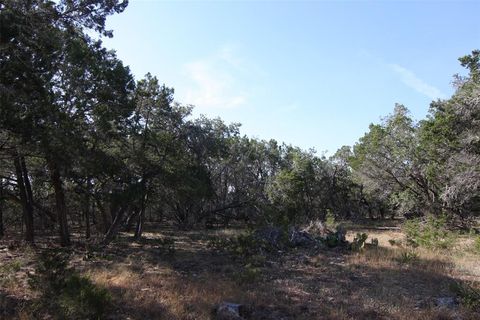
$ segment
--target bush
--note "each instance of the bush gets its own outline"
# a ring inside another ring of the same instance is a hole
[[[418,218],[407,220],[403,225],[403,229],[406,235],[408,245],[415,247],[422,246],[431,249],[447,249],[453,246],[456,238],[455,234],[447,229],[447,220],[446,216],[442,216],[438,217],[428,216],[425,221],[422,221]]]
[[[96,285],[87,278],[79,274],[72,269],[68,267],[69,256],[68,252],[60,250],[52,250],[41,255],[35,274],[31,275],[30,282],[32,289],[37,290],[40,294],[40,298],[36,306],[39,311],[48,310],[54,314],[56,318],[65,319],[101,319],[105,313],[106,309],[110,303],[111,298],[107,290]]]

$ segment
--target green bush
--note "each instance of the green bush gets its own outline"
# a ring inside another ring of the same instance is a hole
[[[40,298],[36,305],[37,311],[43,311],[47,310],[53,313],[54,318],[65,319],[102,319],[110,303],[111,298],[107,290],[96,285],[88,278],[79,274],[72,269],[68,267],[69,256],[68,252],[60,250],[52,250],[41,255],[35,273],[30,278],[30,286],[40,293]]]
[[[403,229],[406,235],[408,245],[414,247],[422,246],[431,249],[447,249],[452,247],[456,239],[456,234],[447,229],[447,220],[446,216],[435,217],[430,215],[423,222],[419,218],[408,220],[403,224]]]

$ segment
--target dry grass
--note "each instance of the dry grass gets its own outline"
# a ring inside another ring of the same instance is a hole
[[[404,235],[398,230],[366,230],[370,238],[378,238],[379,248],[369,248],[357,254],[341,249],[297,249],[267,258],[258,275],[252,278],[239,276],[248,271],[245,260],[212,249],[207,245],[210,239],[235,235],[242,231],[236,230],[198,231],[184,232],[168,229],[158,231],[146,233],[146,239],[140,243],[132,243],[128,235],[124,235],[101,255],[85,260],[80,249],[72,260],[72,264],[99,285],[108,288],[113,297],[112,319],[211,319],[214,306],[222,301],[238,302],[251,307],[253,319],[480,319],[480,314],[460,307],[452,310],[434,306],[435,298],[452,296],[451,285],[456,281],[468,281],[474,284],[480,284],[480,256],[468,249],[469,239],[460,238],[453,251],[431,251],[417,248],[413,257],[408,258],[411,249],[389,244],[391,239],[402,240]],[[26,289],[20,289],[26,284],[20,281],[9,287],[1,287],[2,294],[14,294],[20,292],[23,296],[33,295]],[[175,254],[165,250],[163,239],[175,239]],[[2,251],[0,267],[8,263]],[[18,314],[18,318],[29,319],[28,314]],[[363,230],[357,229],[347,235],[351,240],[355,232]]]

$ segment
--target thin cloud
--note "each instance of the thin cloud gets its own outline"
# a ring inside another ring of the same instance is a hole
[[[236,56],[233,49],[229,47],[224,47],[209,57],[191,62],[184,65],[183,69],[186,76],[191,83],[191,85],[185,95],[184,99],[186,103],[195,105],[200,108],[233,108],[246,104],[248,94],[243,90],[239,80],[240,74],[241,59]]]
[[[446,96],[442,91],[435,87],[427,83],[421,79],[416,76],[414,72],[397,64],[391,64],[390,67],[393,71],[399,75],[402,82],[409,87],[433,100],[440,98],[442,99],[446,97]]]

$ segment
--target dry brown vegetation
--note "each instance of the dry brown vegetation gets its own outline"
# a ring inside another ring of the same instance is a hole
[[[396,229],[371,228],[366,230],[356,227],[346,237],[351,240],[356,232],[362,231],[379,240],[379,247],[367,247],[361,252],[353,253],[343,248],[324,248],[294,249],[269,255],[256,268],[251,268],[243,258],[213,249],[209,244],[212,239],[231,236],[240,231],[232,230],[183,232],[167,228],[145,234],[145,239],[137,243],[130,241],[130,234],[122,234],[111,247],[98,251],[90,251],[76,246],[70,264],[98,285],[108,289],[112,297],[108,318],[117,319],[212,319],[214,306],[223,301],[245,304],[251,311],[251,319],[479,319],[480,313],[461,305],[449,308],[436,305],[436,298],[456,296],[451,287],[457,283],[480,287],[480,255],[470,250],[471,243],[468,237],[461,237],[452,251],[434,251],[417,248],[411,256],[412,249],[402,246],[403,233]],[[38,313],[32,315],[30,306],[37,294],[28,288],[28,273],[33,273],[36,256],[41,249],[41,244],[35,249],[14,246],[7,239],[1,242],[0,261],[2,307],[18,309],[14,313],[4,309],[3,315],[5,319],[17,318],[32,319],[40,317]],[[164,239],[174,239],[174,251],[169,242]],[[40,316],[48,319],[48,310]],[[390,240],[397,240],[393,246]]]

